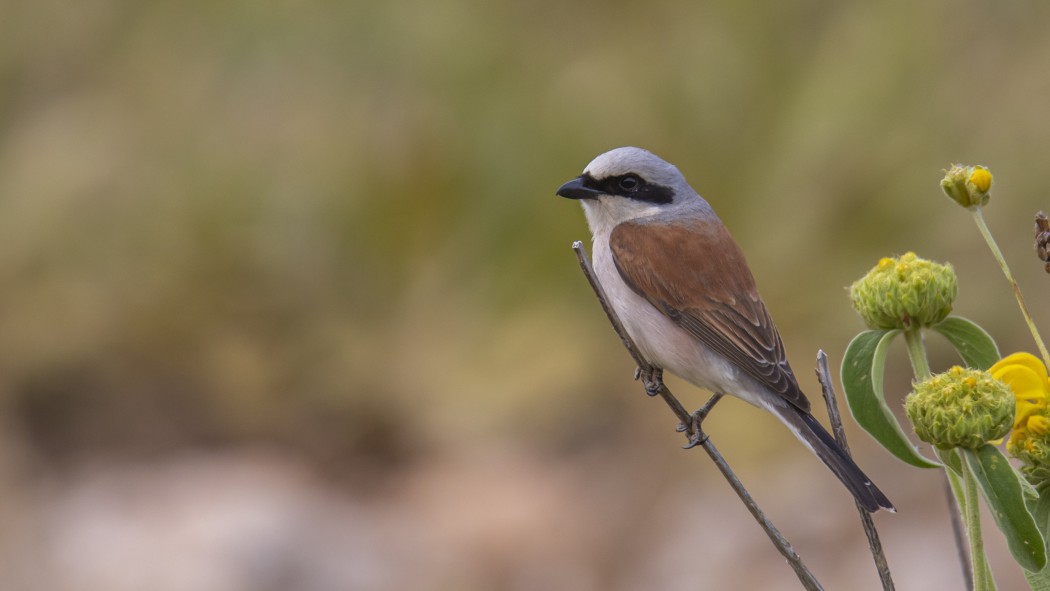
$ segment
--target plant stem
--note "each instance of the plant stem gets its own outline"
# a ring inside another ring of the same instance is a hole
[[[931,374],[922,338],[921,329],[917,327],[905,329],[904,334],[908,352],[909,358],[911,362],[916,379],[920,381],[929,378]]]
[[[953,535],[968,589],[974,589],[974,583],[969,573],[973,570],[972,565],[976,564],[967,551],[967,543],[965,539],[959,522],[960,514],[965,514],[968,506],[962,485],[957,474],[946,464],[944,468],[955,502],[948,502],[949,515],[952,523]],[[920,328],[912,327],[904,331],[908,354],[911,362],[916,379],[921,381],[928,378],[932,375],[929,365]],[[957,453],[953,450],[944,453]],[[947,463],[942,456],[942,462]]]
[[[947,487],[946,498],[949,509],[951,525],[965,584],[965,589],[970,590],[974,589],[973,575],[971,566],[972,562],[970,556],[965,532],[960,516],[964,511],[962,503],[965,503],[965,499],[963,485],[959,474],[949,467],[948,453],[958,458],[956,450],[939,450],[938,455],[945,464],[945,471]]]
[[[974,207],[970,209],[981,233],[1001,268],[1013,291],[1024,318],[1042,356],[1045,365],[1050,368],[1050,355],[1044,343],[1030,314],[1018,285],[1011,273],[1009,267],[987,225],[980,207]]]
[[[980,508],[976,481],[967,463],[963,461],[963,484],[965,498],[964,513],[968,535],[973,573],[974,591],[995,591],[995,585],[983,546],[980,519]]]

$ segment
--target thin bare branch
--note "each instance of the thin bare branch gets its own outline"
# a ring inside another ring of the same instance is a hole
[[[828,358],[824,350],[818,350],[816,374],[822,390],[836,442],[840,445],[847,455],[851,455],[838,407],[831,375],[828,365]],[[884,591],[893,591],[895,587],[891,576],[891,572],[870,512],[861,503],[855,502]]]

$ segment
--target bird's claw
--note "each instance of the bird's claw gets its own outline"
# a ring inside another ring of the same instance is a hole
[[[690,449],[704,444],[709,440],[709,436],[697,428],[689,437],[687,444],[683,446],[683,449]]]
[[[690,449],[706,442],[708,437],[701,429],[702,422],[706,417],[708,409],[706,407],[697,410],[691,414],[688,423],[680,423],[675,431],[686,433],[688,437],[688,442],[682,449]]]
[[[634,379],[641,380],[648,396],[653,397],[659,395],[664,386],[662,380],[662,369],[658,368],[651,368],[645,369],[638,367],[636,369]]]
[[[721,399],[722,394],[715,394],[704,406],[691,414],[688,423],[680,423],[676,429],[679,432],[685,432],[688,436],[688,443],[682,448],[689,449],[697,446],[702,445],[708,441],[709,437],[702,429],[702,423],[716,403]]]

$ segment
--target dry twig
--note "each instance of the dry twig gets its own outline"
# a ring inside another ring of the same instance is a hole
[[[821,387],[836,441],[848,455],[851,455],[837,404],[827,356],[823,350],[818,350],[816,374]],[[891,591],[895,589],[888,563],[882,548],[880,540],[871,515],[864,506],[856,502],[857,508],[884,591]]]

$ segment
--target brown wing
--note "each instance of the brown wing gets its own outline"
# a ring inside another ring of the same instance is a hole
[[[746,373],[802,410],[809,411],[810,404],[800,389],[788,363],[780,336],[760,296],[743,254],[723,224],[716,220],[663,223],[628,222],[618,225],[611,234],[610,245],[616,267],[626,283],[663,313],[710,349],[716,351]]]

